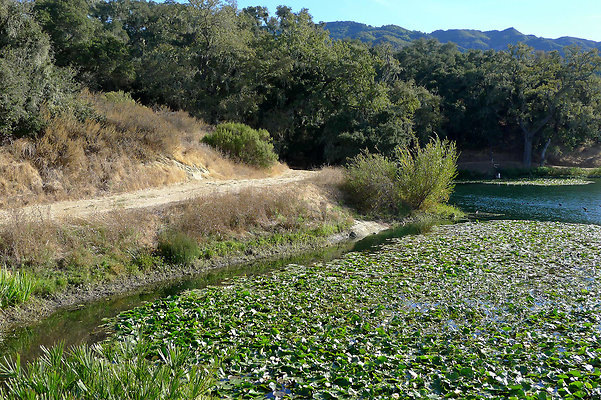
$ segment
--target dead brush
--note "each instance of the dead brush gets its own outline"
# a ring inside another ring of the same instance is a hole
[[[306,180],[322,188],[340,187],[344,182],[345,179],[344,170],[342,167],[334,167],[328,166],[324,167],[311,176],[311,177]]]
[[[302,191],[297,185],[274,189],[258,189],[248,188],[236,193],[223,194],[216,196],[204,197],[186,202],[172,208],[168,215],[166,224],[181,232],[196,238],[240,236],[247,232],[277,232],[298,229],[309,221],[320,221],[332,217],[302,198]]]
[[[48,266],[55,258],[63,253],[63,249],[60,245],[60,229],[57,223],[53,222],[40,210],[33,215],[27,215],[21,211],[16,210],[11,212],[9,217],[5,224],[0,226],[0,256],[5,264],[16,266],[28,265],[35,266]]]
[[[71,268],[93,268],[103,261],[111,260],[126,265],[138,249],[155,246],[159,220],[155,214],[136,211],[123,211],[94,216],[86,220],[69,220],[63,221],[51,220],[41,208],[37,213],[27,215],[21,211],[14,211],[7,222],[0,226],[0,256],[6,264],[16,266],[26,266],[35,269],[46,267],[67,266]]]

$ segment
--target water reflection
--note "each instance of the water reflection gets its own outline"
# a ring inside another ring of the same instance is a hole
[[[601,180],[595,179],[593,184],[570,186],[519,186],[484,184],[458,184],[452,197],[451,202],[466,212],[483,214],[488,213],[495,214],[494,219],[511,219],[557,221],[566,222],[592,224],[601,224]]]

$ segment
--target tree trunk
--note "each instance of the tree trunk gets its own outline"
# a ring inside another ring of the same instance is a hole
[[[546,154],[549,146],[551,142],[551,138],[549,138],[545,144],[541,152],[540,159],[540,164],[539,164],[542,168],[545,164],[546,162]]]
[[[529,129],[528,129],[524,120],[518,120],[520,127],[521,127],[524,139],[524,144],[523,161],[524,167],[529,168],[531,167],[532,161],[533,139],[553,117],[551,111],[546,117],[539,121],[539,122]]]
[[[525,130],[523,132],[524,140],[523,163],[524,167],[529,168],[531,167],[532,161],[533,134]]]

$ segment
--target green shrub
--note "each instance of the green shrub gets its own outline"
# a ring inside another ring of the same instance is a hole
[[[424,209],[439,203],[446,203],[454,187],[454,180],[457,175],[457,160],[458,156],[455,143],[446,140],[442,141],[437,137],[431,140],[423,149],[418,144],[413,150],[396,148],[397,182],[396,189],[402,203],[412,209]]]
[[[108,92],[104,93],[104,97],[108,102],[116,104],[121,104],[125,103],[130,104],[135,104],[135,100],[132,98],[131,94],[126,92],[120,91],[111,91],[113,92]]]
[[[177,264],[190,264],[201,255],[201,250],[196,240],[180,232],[167,232],[160,237],[157,249],[159,253],[166,261]]]
[[[35,287],[35,279],[31,276],[29,274],[17,272],[12,273],[5,269],[0,269],[0,308],[3,307],[10,306],[23,303],[28,300]]]
[[[67,69],[60,69],[54,65],[49,38],[32,16],[32,2],[8,0],[0,0],[0,81],[0,140],[17,136],[35,136],[42,130],[47,121],[47,115],[54,115],[67,109],[72,101],[76,86],[72,83],[72,73]]]
[[[454,187],[454,179],[457,174],[457,151],[454,143],[434,138],[424,147],[416,146],[413,150],[397,148],[392,159],[378,154],[362,153],[352,159],[345,170],[345,181],[343,188],[348,200],[362,213],[373,213],[377,214],[398,213],[409,209],[418,210],[425,210],[447,201]]]
[[[43,349],[43,355],[25,368],[21,366],[18,357],[15,362],[5,361],[0,368],[0,377],[4,378],[0,393],[1,399],[104,399],[110,400],[125,399],[209,399],[208,393],[215,380],[199,366],[190,364],[191,356],[188,352],[171,348],[158,350],[158,361],[150,361],[155,354],[148,345],[142,341],[135,343],[122,343],[75,347],[67,354],[61,345],[51,349]]]
[[[203,138],[203,142],[225,153],[230,157],[241,161],[250,165],[266,168],[274,164],[278,160],[274,150],[269,133],[262,129],[256,130],[246,125],[238,123],[224,123],[219,125],[213,133],[207,135]]]
[[[348,202],[352,204],[359,212],[369,214],[387,212],[396,210],[399,200],[395,190],[396,178],[396,164],[383,155],[364,152],[353,158],[347,166],[345,170],[345,180],[343,187]]]
[[[133,255],[131,262],[139,271],[146,272],[156,268],[162,266],[163,260],[160,256],[155,255],[150,249],[141,249]]]

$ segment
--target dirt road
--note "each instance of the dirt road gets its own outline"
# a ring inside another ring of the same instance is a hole
[[[28,215],[41,215],[45,218],[53,219],[69,217],[78,218],[100,213],[116,210],[150,208],[190,199],[209,194],[219,193],[234,192],[247,188],[258,188],[281,185],[304,180],[314,175],[314,171],[296,170],[290,170],[279,176],[260,179],[226,180],[194,180],[182,184],[118,194],[109,196],[81,200],[57,202],[45,205],[37,205],[20,208],[17,212],[22,212]],[[5,221],[16,211],[13,210],[0,210],[0,222]]]

